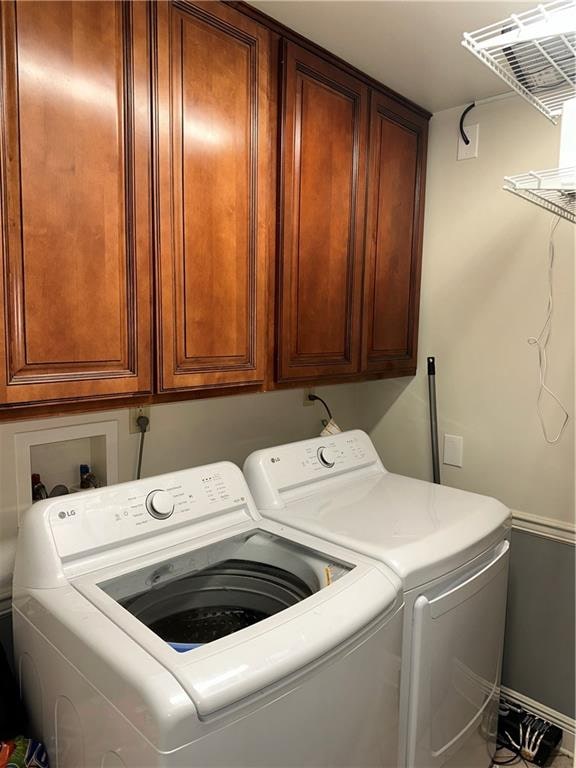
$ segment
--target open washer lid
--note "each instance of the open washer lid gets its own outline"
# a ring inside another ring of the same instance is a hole
[[[322,437],[255,452],[245,461],[244,472],[259,510],[267,517],[379,559],[393,569],[403,581],[406,590],[419,586],[461,566],[500,540],[509,528],[510,511],[495,499],[390,473],[384,468],[370,439],[363,431],[356,430],[326,437]]]
[[[260,518],[240,470],[230,463],[221,463],[38,503],[26,513],[19,539],[15,580],[15,593],[38,591],[75,592],[74,619],[80,627],[96,610],[125,633],[123,642],[112,647],[105,635],[92,638],[101,657],[130,653],[131,642],[144,650],[175,678],[189,696],[201,718],[219,711],[329,657],[401,606],[400,583],[386,568],[359,555],[301,533],[285,533],[279,525]]]

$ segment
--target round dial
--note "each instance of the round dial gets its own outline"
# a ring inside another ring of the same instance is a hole
[[[158,519],[165,519],[172,515],[174,508],[174,500],[169,492],[162,490],[157,490],[150,492],[146,500],[146,507],[151,516]]]
[[[334,451],[329,448],[323,446],[318,449],[317,453],[320,463],[324,466],[328,468],[332,468],[335,463],[336,455]]]

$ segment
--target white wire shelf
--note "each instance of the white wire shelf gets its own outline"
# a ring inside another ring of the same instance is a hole
[[[562,111],[563,102],[575,96],[576,68],[576,0],[554,0],[521,14],[512,14],[505,19],[470,33],[464,33],[462,44],[512,88],[555,124]]]
[[[563,168],[546,170],[537,172],[533,171],[515,176],[505,177],[504,189],[576,224],[576,168]]]

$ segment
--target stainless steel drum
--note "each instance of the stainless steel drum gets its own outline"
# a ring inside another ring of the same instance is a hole
[[[313,593],[310,587],[298,576],[274,565],[249,560],[229,559],[201,571],[161,585],[123,602],[123,606],[165,641],[177,644],[204,644],[238,631],[299,602]]]

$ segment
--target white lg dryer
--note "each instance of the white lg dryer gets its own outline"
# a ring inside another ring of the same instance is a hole
[[[36,503],[25,515],[18,542],[13,604],[16,664],[37,735],[46,742],[52,768],[175,768],[235,768],[392,766],[396,764],[402,619],[401,584],[385,566],[303,532],[286,532],[282,525],[260,519],[240,470],[230,463],[220,463]]]
[[[283,525],[283,535],[298,529],[381,560],[395,571],[402,580],[405,592],[405,619],[402,670],[400,749],[399,765],[403,768],[488,768],[495,743],[508,576],[510,511],[494,499],[389,473],[385,470],[369,437],[363,431],[352,431],[254,452],[246,461],[243,470],[261,514]]]

